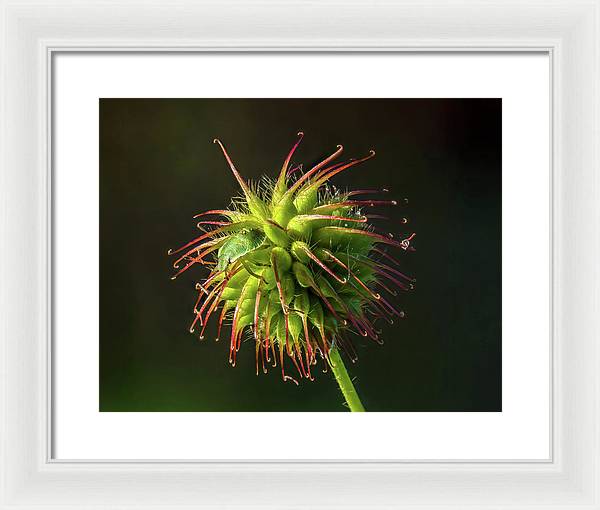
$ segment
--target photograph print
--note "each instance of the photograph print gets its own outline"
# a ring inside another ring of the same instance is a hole
[[[501,353],[502,100],[497,98],[459,99],[238,99],[169,99],[101,98],[99,102],[100,132],[100,412],[433,412],[502,412]]]

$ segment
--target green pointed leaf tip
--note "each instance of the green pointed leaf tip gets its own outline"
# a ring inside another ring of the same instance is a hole
[[[390,302],[397,291],[412,288],[411,279],[400,271],[397,260],[387,252],[397,247],[401,253],[411,250],[414,233],[394,237],[378,232],[367,221],[371,206],[396,205],[393,201],[371,200],[374,190],[339,192],[329,184],[330,178],[373,157],[374,152],[362,159],[335,163],[342,151],[341,146],[329,157],[303,172],[291,168],[293,157],[303,135],[299,132],[299,138],[287,155],[275,181],[263,178],[257,186],[250,186],[236,169],[223,144],[216,139],[232,172],[242,188],[243,198],[236,199],[231,210],[210,211],[197,216],[213,216],[206,224],[218,225],[171,254],[177,256],[178,275],[199,264],[209,269],[208,275],[197,285],[198,293],[191,330],[203,338],[209,318],[214,316],[220,333],[226,323],[232,325],[228,359],[234,364],[243,339],[255,342],[257,374],[274,362],[280,365],[283,380],[313,379],[314,366],[320,358],[332,366],[330,355],[341,349],[353,362],[355,357],[350,335],[380,341],[376,327],[377,320],[390,320],[403,314]],[[342,368],[339,360],[335,366],[336,378]],[[354,201],[354,196],[363,194],[369,198]]]

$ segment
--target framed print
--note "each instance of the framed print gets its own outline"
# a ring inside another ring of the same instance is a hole
[[[569,2],[389,4],[283,3],[192,2],[141,4],[54,1],[3,3],[2,88],[2,324],[2,507],[164,506],[315,508],[356,507],[600,508],[598,497],[597,246],[598,214],[598,1]]]
[[[70,198],[56,204],[55,274],[63,286],[56,286],[54,364],[64,367],[55,380],[53,455],[58,459],[127,458],[362,460],[546,460],[551,457],[549,335],[526,335],[527,327],[542,331],[549,326],[549,176],[548,172],[549,64],[548,55],[418,55],[396,54],[343,55],[324,53],[290,57],[286,55],[56,55],[53,64],[55,98],[54,193]],[[320,186],[316,204],[300,215],[298,197],[284,231],[263,229],[256,203],[240,202],[237,186],[255,188],[257,203],[272,204],[274,192],[261,158],[271,158],[275,167],[289,159],[285,184],[293,191],[323,169],[336,174]],[[272,74],[369,67],[371,79],[347,85],[277,85]],[[270,441],[245,442],[228,452],[223,446],[237,426],[231,412],[250,429],[269,430]],[[281,446],[288,432],[269,424],[292,417],[296,427],[312,439]],[[235,228],[219,216],[227,205],[253,227],[210,240]],[[98,266],[99,278],[88,281],[88,300],[78,299],[79,278],[70,278],[87,270]],[[148,440],[166,426],[179,429],[177,442],[154,444]],[[443,66],[457,70],[457,79],[438,84],[427,78]],[[235,248],[250,239],[261,259],[237,259]],[[380,438],[348,446],[348,437],[378,428]],[[238,86],[230,73],[253,68],[257,77]],[[98,260],[71,256],[81,244],[100,254]],[[428,262],[422,261],[419,230],[422,220],[425,227]],[[295,223],[334,221],[306,234]],[[358,422],[337,413],[358,408],[369,413]],[[169,66],[168,82],[152,81],[153,69]],[[218,267],[230,242],[234,249],[220,281]],[[206,265],[189,258],[198,245],[207,251]],[[382,279],[366,280],[360,266],[367,263]],[[344,430],[334,435],[314,434],[316,418],[322,428]],[[416,431],[444,424],[436,439]],[[268,134],[269,126],[282,133],[280,151]],[[215,75],[214,86],[200,84],[196,73]],[[351,239],[317,240],[337,230]],[[515,154],[530,160],[527,179]],[[310,304],[305,314],[294,303],[304,295]],[[333,215],[331,207],[340,203],[355,206]],[[93,431],[98,440],[91,444],[78,430]],[[100,173],[82,173],[77,169],[98,164]],[[315,146],[322,136],[329,141],[332,151]],[[205,441],[194,438],[199,427],[208,432]],[[535,205],[536,215],[513,204]],[[88,329],[95,333],[82,340],[76,332]],[[120,430],[121,441],[101,430]],[[344,156],[355,145],[364,154]],[[100,399],[79,400],[87,391]],[[272,263],[270,249],[284,258]],[[193,293],[182,300],[183,286]],[[78,194],[68,192],[76,179]]]

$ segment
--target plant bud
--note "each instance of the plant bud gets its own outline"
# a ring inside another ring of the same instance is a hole
[[[217,338],[223,324],[232,323],[229,350],[230,364],[235,365],[236,355],[244,339],[254,338],[257,375],[261,361],[265,372],[271,353],[275,355],[284,381],[296,380],[286,373],[292,361],[301,378],[312,381],[311,366],[316,365],[318,352],[328,360],[337,353],[337,348],[352,352],[346,332],[367,336],[380,343],[373,320],[382,318],[391,322],[391,315],[401,315],[380,292],[395,293],[388,286],[390,281],[404,289],[409,288],[398,279],[412,280],[382,263],[393,258],[377,248],[377,242],[408,250],[414,234],[400,242],[374,230],[362,208],[384,205],[395,205],[395,201],[355,200],[354,195],[371,194],[373,190],[359,190],[342,193],[322,188],[330,178],[374,156],[374,152],[360,159],[335,162],[344,149],[341,145],[329,156],[304,173],[301,164],[290,170],[291,159],[303,136],[299,131],[299,138],[286,157],[275,182],[267,179],[254,187],[240,175],[221,141],[216,139],[234,176],[243,190],[243,198],[234,201],[231,210],[213,210],[198,214],[199,220],[200,235],[176,250],[169,250],[170,255],[177,255],[175,277],[192,267],[200,265],[209,270],[208,276],[195,286],[198,294],[194,309],[194,316],[190,331],[200,329],[201,339],[211,316],[218,316]]]

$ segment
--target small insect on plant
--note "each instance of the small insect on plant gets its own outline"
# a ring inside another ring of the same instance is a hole
[[[303,137],[301,131],[274,181],[264,176],[256,186],[242,178],[220,140],[215,139],[244,195],[233,200],[229,209],[205,211],[194,216],[203,234],[168,254],[176,255],[174,279],[198,263],[210,270],[203,282],[195,284],[199,294],[193,309],[194,316],[190,331],[203,339],[211,315],[218,316],[218,341],[224,321],[231,321],[229,361],[235,367],[237,353],[244,339],[254,342],[257,374],[279,364],[283,381],[313,380],[314,367],[321,358],[325,372],[330,366],[351,411],[365,411],[341,358],[340,351],[353,363],[357,357],[349,335],[355,334],[383,344],[376,326],[377,320],[392,321],[405,315],[388,301],[398,294],[390,285],[404,291],[412,289],[415,280],[401,272],[397,260],[387,253],[386,246],[412,252],[413,233],[400,240],[376,231],[368,221],[377,215],[368,213],[372,207],[398,205],[394,200],[364,199],[379,190],[339,191],[328,183],[335,176],[374,157],[375,150],[363,158],[334,163],[344,150],[341,145],[329,156],[304,173],[301,165],[290,168],[290,162]],[[294,369],[297,379],[288,373]]]

